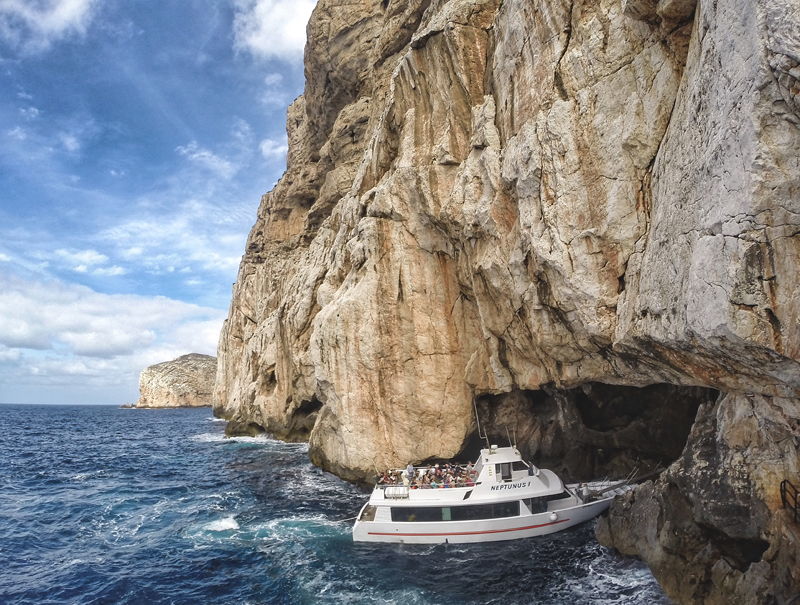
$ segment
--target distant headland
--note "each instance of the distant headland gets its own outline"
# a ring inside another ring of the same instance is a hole
[[[149,366],[141,372],[139,382],[140,396],[135,404],[124,404],[120,408],[135,408],[139,409],[168,408],[210,407],[216,373],[217,363],[216,357],[194,353],[190,353],[173,360]]]

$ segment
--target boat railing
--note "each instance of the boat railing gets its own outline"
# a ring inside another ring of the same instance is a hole
[[[426,472],[431,469],[427,467],[414,467],[414,476],[417,481],[416,483],[406,475],[406,469],[397,469],[388,471],[393,477],[392,481],[387,483],[382,483],[380,479],[380,473],[378,473],[377,481],[375,485],[376,489],[386,490],[391,488],[420,489],[424,489],[432,486],[423,486],[420,481]],[[466,478],[462,475],[458,480],[454,481],[447,487],[458,488],[474,487],[477,482],[477,471],[470,478]],[[457,465],[463,473],[467,470],[467,466],[462,464]],[[436,488],[441,488],[445,487],[442,483],[438,478]]]
[[[782,503],[784,509],[789,508],[793,513],[793,519],[796,525],[800,517],[798,511],[798,490],[792,483],[785,479],[780,483],[780,491]]]

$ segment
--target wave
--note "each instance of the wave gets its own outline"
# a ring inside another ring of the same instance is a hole
[[[203,528],[208,531],[215,532],[231,531],[241,529],[234,517],[229,517],[227,518],[218,520],[210,523]]]
[[[257,444],[278,443],[275,439],[265,434],[252,437],[248,436],[242,436],[228,437],[223,433],[201,433],[191,437],[191,441],[204,442],[211,442],[228,443],[232,442]]]
[[[80,473],[70,478],[73,481],[83,482],[90,478],[97,477],[104,477],[108,474],[102,469],[93,471]]]
[[[314,541],[319,539],[349,537],[351,533],[350,526],[320,515],[294,515],[287,517],[274,519],[254,525],[251,529],[256,538],[282,542],[295,542]]]

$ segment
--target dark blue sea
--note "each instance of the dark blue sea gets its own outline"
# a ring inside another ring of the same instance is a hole
[[[669,604],[644,564],[600,548],[594,537],[592,523],[548,537],[481,545],[406,546],[353,544],[350,533],[352,520],[368,494],[309,464],[306,445],[286,444],[265,438],[224,439],[224,423],[213,419],[210,410],[127,410],[106,406],[56,406],[0,405],[0,602],[19,604],[365,604],[460,605],[469,604],[652,605]]]

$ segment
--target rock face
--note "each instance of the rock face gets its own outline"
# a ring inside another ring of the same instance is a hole
[[[656,482],[646,483],[613,504],[611,514],[598,523],[597,532],[600,542],[646,560],[665,591],[679,603],[735,604],[782,603],[800,590],[800,529],[780,513],[781,501],[776,487],[784,477],[800,477],[797,450],[800,417],[796,400],[756,395],[729,394],[701,407],[684,452]]]
[[[790,559],[787,532],[776,522],[781,478],[800,479],[800,281],[800,5],[794,0],[364,0],[320,0],[308,27],[305,93],[289,108],[287,173],[264,197],[242,261],[228,319],[221,333],[214,408],[234,432],[266,430],[286,440],[308,440],[312,461],[348,479],[363,480],[372,469],[464,454],[475,444],[474,396],[482,420],[500,437],[512,426],[524,453],[580,479],[595,473],[624,473],[635,465],[673,464],[655,483],[647,483],[614,509],[600,531],[604,542],[646,559],[669,595],[683,603],[769,603],[800,590],[798,577],[780,569]]]
[[[206,407],[211,406],[217,367],[217,358],[210,356],[192,353],[180,357],[174,360],[150,366],[141,372],[139,381],[140,397],[134,406],[138,408],[161,408]]]

